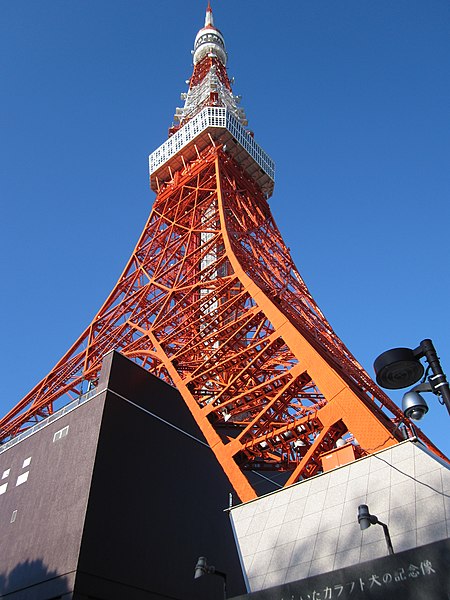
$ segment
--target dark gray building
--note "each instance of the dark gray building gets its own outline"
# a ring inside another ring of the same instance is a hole
[[[197,557],[202,556],[228,575],[229,596],[245,593],[245,587],[226,508],[231,486],[177,391],[118,353],[111,353],[105,357],[98,388],[37,426],[37,431],[27,432],[20,441],[4,445],[0,454],[0,597],[12,600],[54,600],[58,599],[97,600],[179,599],[194,600],[222,598],[222,579],[206,576],[194,581],[193,576]]]

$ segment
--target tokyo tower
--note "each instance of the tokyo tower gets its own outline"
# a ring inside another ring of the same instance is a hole
[[[311,295],[296,268],[272,216],[268,202],[274,187],[274,163],[247,128],[247,120],[227,72],[227,55],[223,34],[215,27],[209,2],[204,25],[195,36],[192,74],[182,108],[178,108],[167,140],[149,156],[150,183],[157,196],[145,228],[118,282],[85,331],[49,373],[0,421],[0,440],[4,443],[47,417],[62,406],[95,388],[104,355],[114,349],[177,388],[239,497],[244,501],[257,497],[245,474],[250,471],[283,472],[285,486],[322,472],[324,455],[343,443],[352,448],[355,458],[397,444],[412,427],[398,407],[379,389],[334,332]],[[434,453],[443,456],[419,430],[413,431]]]

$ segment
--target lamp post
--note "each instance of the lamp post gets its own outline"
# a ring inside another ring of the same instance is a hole
[[[378,519],[375,515],[371,515],[369,511],[368,506],[363,504],[358,506],[358,521],[361,530],[367,529],[373,524],[378,524],[382,526],[384,531],[385,538],[389,554],[393,556],[394,552],[388,526],[380,521]]]
[[[218,570],[212,565],[208,565],[206,557],[199,557],[196,564],[194,574],[194,579],[198,579],[204,575],[210,574],[218,576],[223,579],[223,594],[224,600],[226,600],[227,596],[227,591],[226,587],[227,577],[226,573]]]
[[[429,338],[421,341],[420,345],[415,349],[405,348],[395,348],[387,351],[378,356],[374,363],[377,383],[382,387],[389,389],[400,389],[415,384],[423,377],[423,381],[403,396],[402,407],[405,416],[414,420],[420,420],[428,410],[427,404],[419,392],[431,392],[438,396],[440,402],[445,405],[450,416],[450,388],[442,368],[433,343]],[[419,360],[424,357],[428,364],[427,371]],[[427,376],[431,369],[432,375]],[[424,380],[428,378],[428,383]]]

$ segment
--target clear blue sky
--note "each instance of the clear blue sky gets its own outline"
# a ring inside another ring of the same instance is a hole
[[[424,337],[432,338],[450,377],[449,301],[450,141],[450,3],[446,0],[285,0],[212,0],[215,22],[226,38],[230,70],[256,139],[277,163],[277,176],[271,209],[304,279],[336,331],[371,375],[374,357],[391,346],[416,346]],[[2,324],[0,413],[4,414],[50,370],[91,320],[119,276],[142,229],[155,196],[148,188],[147,155],[163,142],[192,70],[190,53],[197,30],[202,26],[207,0],[70,0],[16,0],[0,2],[0,196],[2,200],[1,270],[2,292],[0,296]],[[449,417],[433,396],[427,395],[431,408],[422,429],[450,455]],[[398,402],[403,392],[390,394]]]

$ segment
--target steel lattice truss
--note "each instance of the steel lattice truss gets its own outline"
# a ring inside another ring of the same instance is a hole
[[[105,353],[117,350],[178,389],[240,498],[245,501],[256,496],[245,475],[248,470],[284,471],[286,485],[321,472],[323,453],[332,450],[340,438],[352,443],[357,457],[392,445],[403,439],[399,431],[411,429],[410,423],[364,371],[331,328],[300,277],[272,217],[266,197],[267,193],[255,181],[267,181],[265,173],[241,145],[248,147],[245,115],[232,91],[226,70],[226,53],[222,34],[214,26],[209,3],[204,26],[196,36],[193,71],[184,109],[177,109],[179,124],[170,129],[174,141],[205,107],[224,107],[235,118],[234,131],[240,130],[242,145],[228,132],[229,149],[221,138],[227,127],[216,126],[190,141],[186,137],[169,157],[159,148],[160,170],[151,183],[158,192],[151,214],[131,258],[111,294],[86,330],[47,376],[0,422],[0,441],[8,440],[51,414],[57,408],[83,395],[87,387],[95,386]],[[430,449],[443,456],[422,433],[414,430]],[[251,145],[256,156],[260,150]],[[244,169],[252,167],[253,175]]]
[[[404,417],[395,405],[379,390],[340,341],[320,311],[298,273],[270,213],[267,201],[255,185],[223,150],[212,146],[205,154],[188,165],[159,193],[145,229],[127,266],[107,301],[84,333],[50,373],[0,424],[3,440],[52,412],[54,403],[64,395],[75,397],[82,393],[83,380],[96,380],[105,353],[116,348],[179,390],[242,499],[255,495],[241,471],[259,468],[292,471],[288,483],[317,473],[321,468],[320,454],[334,447],[337,438],[350,434],[357,437],[362,452],[370,452],[398,441],[396,427]],[[381,409],[389,410],[392,421]]]

